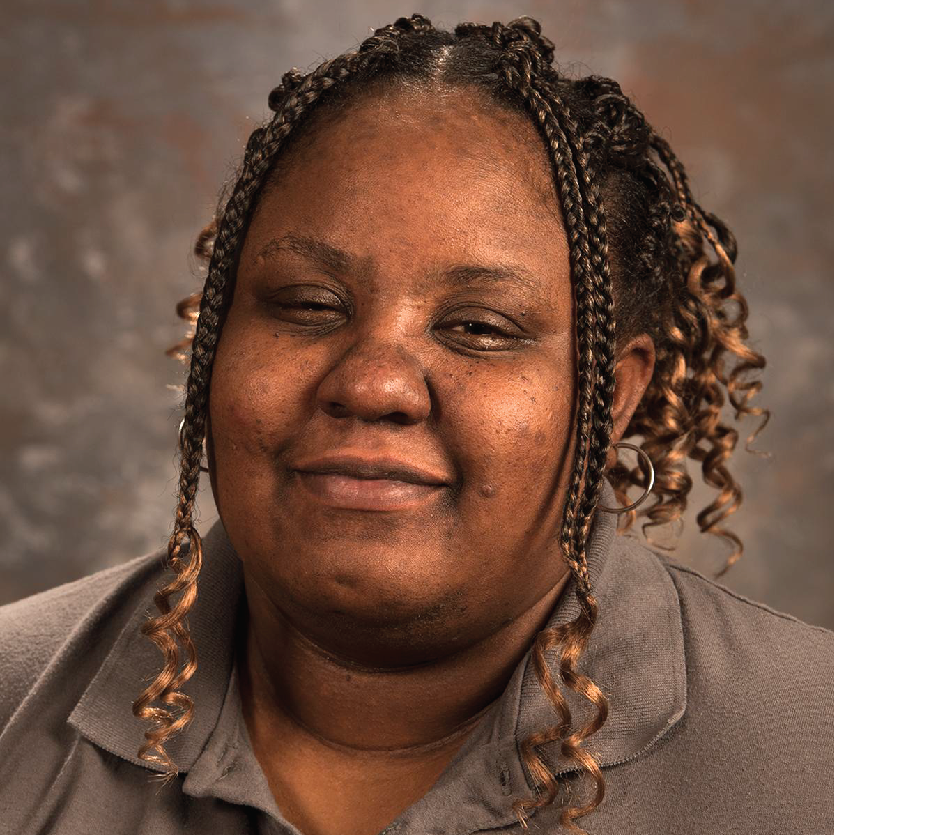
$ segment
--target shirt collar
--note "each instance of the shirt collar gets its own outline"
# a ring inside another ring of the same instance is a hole
[[[676,588],[659,558],[631,537],[617,534],[615,514],[600,512],[595,515],[587,554],[589,571],[600,614],[579,665],[606,694],[610,708],[606,722],[587,745],[598,754],[598,762],[606,767],[627,761],[646,751],[682,717],[686,703],[686,670],[680,605]],[[531,669],[523,678],[516,734],[519,739],[555,720],[555,713]],[[550,619],[549,626],[570,622],[580,614],[580,605],[572,588],[568,588]],[[591,704],[563,686],[562,691],[571,706],[573,717],[591,715]],[[611,489],[602,490],[602,505],[618,507]],[[554,770],[558,774],[577,767],[566,762]],[[557,663],[551,666],[557,679]],[[558,762],[557,754],[548,761]],[[550,750],[558,751],[558,742]]]
[[[203,539],[203,563],[198,583],[198,595],[188,619],[198,656],[197,671],[184,688],[195,704],[193,719],[186,729],[168,742],[166,749],[182,773],[188,771],[201,753],[216,724],[224,702],[235,656],[234,640],[239,608],[245,601],[241,564],[221,524],[217,522]],[[159,767],[140,759],[137,754],[146,726],[132,714],[131,706],[150,678],[161,669],[162,655],[150,640],[141,634],[141,624],[156,610],[152,602],[154,594],[165,583],[165,574],[161,574],[139,592],[141,602],[119,635],[107,657],[69,717],[69,723],[97,745],[135,764],[157,771]]]
[[[618,765],[644,753],[684,715],[686,701],[685,659],[680,607],[676,589],[660,560],[630,537],[617,535],[614,514],[596,513],[588,551],[589,570],[600,615],[579,665],[605,692],[610,706],[606,723],[586,744],[603,766]],[[244,601],[241,564],[220,522],[203,539],[204,556],[197,601],[188,620],[198,649],[198,670],[185,689],[195,704],[192,724],[166,745],[180,772],[190,772],[184,786],[185,793],[245,799],[243,782],[262,774],[251,752],[241,714],[234,666],[237,614]],[[519,752],[519,741],[531,732],[553,724],[556,714],[526,659],[517,666],[497,708],[490,711],[467,740],[431,792],[414,806],[420,815],[432,804],[454,809],[477,825],[497,826],[512,818],[513,799],[533,795]],[[129,709],[144,684],[143,675],[160,669],[160,654],[138,628],[149,612],[154,585],[123,630],[68,721],[91,742],[139,766],[158,768],[137,758],[143,727]],[[555,609],[549,625],[572,621],[581,609],[570,586]],[[558,742],[542,753],[557,775],[578,767],[559,757]],[[575,717],[590,715],[591,705],[563,688]],[[255,799],[251,791],[249,802],[270,812],[274,805],[266,784]],[[612,491],[605,489],[603,503],[615,506]]]

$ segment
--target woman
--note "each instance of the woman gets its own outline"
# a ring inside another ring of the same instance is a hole
[[[211,259],[190,353],[178,508],[166,560],[175,577],[164,586],[162,553],[0,609],[3,673],[0,706],[0,819],[9,832],[272,832],[331,833],[520,831],[659,832],[826,832],[831,826],[831,635],[740,598],[616,533],[618,514],[629,523],[651,485],[647,527],[681,519],[691,485],[684,464],[695,459],[717,498],[697,515],[702,529],[742,546],[721,524],[741,500],[726,463],[738,437],[723,417],[764,414],[750,405],[763,359],[746,345],[746,306],[734,283],[735,242],[725,224],[693,202],[682,165],[612,80],[565,80],[552,68],[553,46],[531,19],[443,32],[418,14],[378,30],[358,48],[305,74],[292,70],[269,96],[274,117],[250,138],[238,181],[198,248]],[[204,449],[221,522],[201,541],[193,520]],[[161,663],[161,671],[139,695],[141,677]],[[617,452],[632,445],[636,460],[624,464]]]

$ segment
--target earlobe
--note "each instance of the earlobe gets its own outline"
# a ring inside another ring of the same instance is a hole
[[[652,340],[648,335],[642,334],[628,341],[619,353],[615,367],[615,388],[612,412],[613,419],[612,444],[616,444],[622,439],[628,425],[647,388],[653,373],[655,362],[655,348]]]

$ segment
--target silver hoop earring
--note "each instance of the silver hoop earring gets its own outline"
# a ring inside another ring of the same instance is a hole
[[[647,453],[639,447],[633,444],[625,442],[620,442],[611,446],[615,449],[623,448],[635,451],[639,459],[646,477],[646,488],[642,495],[632,503],[619,508],[613,508],[602,505],[598,505],[599,510],[610,513],[619,514],[631,511],[641,505],[651,493],[655,480],[655,474],[654,467]]]
[[[204,438],[202,450],[201,463],[200,468],[201,472],[209,474],[209,470],[207,465],[206,442],[206,438]],[[185,419],[182,418],[178,430],[178,442],[180,447],[182,433],[185,423]]]

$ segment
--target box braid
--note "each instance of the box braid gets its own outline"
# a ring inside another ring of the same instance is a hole
[[[605,722],[609,706],[602,690],[577,667],[598,616],[586,559],[588,535],[605,475],[621,497],[644,481],[643,471],[618,463],[608,470],[617,345],[640,332],[652,335],[657,351],[655,374],[624,435],[639,438],[655,465],[656,482],[644,529],[680,521],[693,483],[685,468],[688,459],[700,461],[703,480],[718,491],[713,501],[696,515],[701,528],[732,543],[727,568],[742,554],[742,543],[721,524],[739,505],[742,495],[726,464],[737,442],[736,430],[720,421],[727,400],[737,416],[760,416],[762,429],[769,413],[749,405],[762,385],[754,376],[765,360],[746,344],[748,308],[735,286],[736,243],[726,224],[694,202],[683,166],[614,80],[594,76],[572,81],[553,68],[554,46],[530,17],[488,26],[463,23],[452,33],[435,29],[425,17],[414,15],[377,30],[356,50],[324,63],[310,73],[290,70],[268,97],[273,117],[250,136],[240,174],[217,219],[202,231],[194,251],[210,263],[203,291],[181,301],[177,313],[197,328],[188,339],[168,351],[176,356],[190,347],[178,507],[167,560],[176,577],[155,599],[161,614],[148,621],[143,630],[163,651],[165,668],[133,705],[136,716],[153,721],[139,755],[176,772],[163,744],[189,723],[194,705],[179,690],[196,669],[196,653],[184,621],[195,598],[202,549],[192,521],[207,415],[210,372],[224,316],[232,297],[237,259],[251,213],[269,176],[278,176],[280,157],[329,112],[335,112],[379,82],[397,80],[470,86],[533,119],[549,155],[567,234],[574,294],[577,355],[576,443],[559,542],[573,577],[580,613],[575,620],[541,631],[531,652],[534,670],[558,720],[520,742],[522,756],[539,790],[534,798],[517,801],[513,807],[522,822],[531,811],[556,801],[562,771],[588,773],[595,789],[588,803],[563,807],[560,820],[568,831],[583,832],[574,821],[598,807],[606,786],[596,759],[582,745]],[[593,715],[576,729],[561,684],[591,702]],[[542,747],[555,743],[569,764],[556,775],[542,759]],[[557,660],[558,684],[549,661]],[[180,648],[187,658],[179,669]]]

